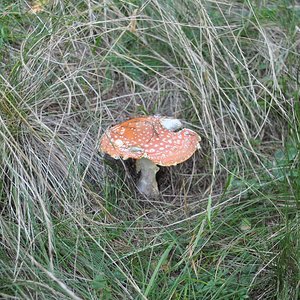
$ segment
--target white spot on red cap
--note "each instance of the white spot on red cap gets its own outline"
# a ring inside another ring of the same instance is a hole
[[[123,146],[124,142],[122,140],[118,139],[115,141],[114,140],[114,144],[118,147],[119,147]]]

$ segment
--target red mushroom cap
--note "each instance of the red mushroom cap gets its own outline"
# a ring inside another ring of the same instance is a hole
[[[147,117],[140,117],[129,120],[112,127],[105,132],[102,137],[100,143],[100,150],[115,158],[120,158],[125,159],[129,158],[138,159],[145,157],[157,164],[163,166],[167,166],[176,165],[190,158],[199,145],[200,139],[199,135],[190,129],[183,129],[178,132],[174,132],[167,129],[160,122],[164,118],[159,116],[151,116]]]

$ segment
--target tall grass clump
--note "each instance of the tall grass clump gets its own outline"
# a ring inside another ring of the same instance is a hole
[[[299,156],[299,34],[298,21],[300,10],[296,3],[281,1],[235,1],[227,2],[179,0],[175,1],[105,1],[79,0],[5,1],[0,4],[0,207],[1,211],[0,294],[3,299],[275,299],[299,299],[299,193],[300,189]],[[132,161],[115,161],[98,152],[99,138],[107,127],[132,116],[158,114],[178,117],[202,136],[201,149],[186,163],[170,168],[162,168],[158,174],[161,194],[159,199],[148,199],[137,193],[135,186],[136,175]]]

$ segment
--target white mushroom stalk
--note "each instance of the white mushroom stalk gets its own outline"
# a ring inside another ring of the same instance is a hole
[[[136,165],[136,169],[140,176],[137,186],[141,193],[149,197],[157,197],[159,193],[158,187],[156,179],[156,174],[159,169],[156,165],[165,166],[169,166],[176,165],[190,158],[199,146],[200,138],[198,134],[189,129],[184,129],[174,132],[182,127],[180,120],[158,116],[151,116],[147,117],[141,117],[128,120],[107,130],[102,137],[100,143],[100,150],[108,154],[117,159],[124,159],[132,158],[137,160]]]
[[[142,158],[136,161],[136,170],[138,174],[140,171],[140,177],[138,181],[137,186],[138,189],[141,193],[150,197],[156,197],[159,195],[159,191],[157,182],[156,178],[156,174],[159,170],[159,167],[154,163],[150,160],[146,158]]]

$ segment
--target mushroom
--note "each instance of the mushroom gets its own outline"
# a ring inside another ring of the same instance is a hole
[[[159,116],[148,116],[131,119],[110,128],[102,135],[100,142],[100,150],[105,153],[116,159],[121,159],[125,160],[129,158],[136,159],[136,170],[141,173],[137,186],[139,191],[147,196],[152,197],[158,196],[159,192],[156,178],[156,174],[159,169],[156,165],[163,166],[171,166],[176,165],[190,158],[199,146],[200,138],[198,134],[191,130],[185,128],[177,132],[174,132],[182,127],[182,123],[177,119],[170,118]]]

